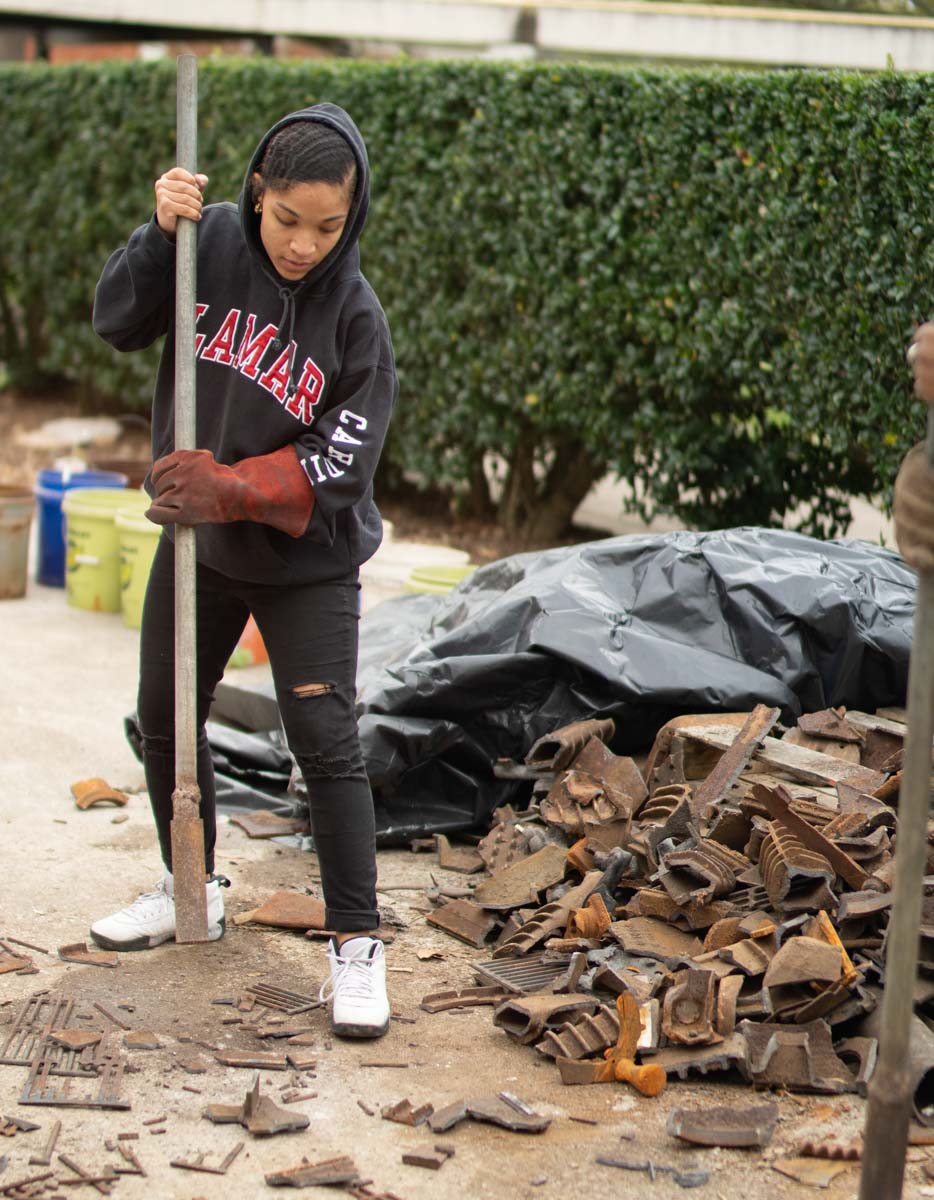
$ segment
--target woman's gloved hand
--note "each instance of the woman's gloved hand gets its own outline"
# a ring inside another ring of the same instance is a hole
[[[934,571],[934,469],[929,465],[926,444],[918,443],[904,458],[895,482],[893,511],[896,543],[903,558],[918,571]]]
[[[145,516],[158,525],[174,524],[189,526],[210,523],[227,523],[245,520],[272,526],[294,537],[301,536],[306,530],[314,508],[314,492],[291,446],[285,446],[271,454],[245,459],[231,466],[218,463],[209,450],[179,450],[157,460],[150,472],[156,495]]]

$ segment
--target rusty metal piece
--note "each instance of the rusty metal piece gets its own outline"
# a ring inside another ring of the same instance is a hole
[[[762,844],[759,861],[759,869],[772,906],[782,911],[809,911],[835,906],[836,898],[831,890],[836,872],[826,857],[809,849],[782,823],[776,820],[768,825],[769,832]]]
[[[675,1108],[670,1112],[666,1126],[667,1133],[695,1145],[733,1148],[742,1147],[764,1147],[769,1144],[779,1117],[778,1107],[773,1101],[759,1105],[738,1107],[716,1106],[693,1110]]]
[[[296,1015],[322,1006],[323,1002],[317,998],[288,991],[266,982],[248,985],[245,989],[246,998],[259,1003],[265,1007],[283,1012],[287,1015]]]
[[[551,1118],[534,1113],[530,1115],[517,1111],[514,1107],[498,1096],[485,1096],[487,1097],[469,1098],[465,1101],[467,1115],[475,1120],[494,1124],[514,1132],[531,1133],[542,1133],[550,1126]]]
[[[262,839],[308,832],[310,824],[306,818],[298,817],[282,817],[265,809],[255,811],[241,812],[230,816],[230,823],[238,826],[252,839]]]
[[[61,1064],[56,1059],[55,1048],[46,1034],[36,1042],[28,1077],[19,1101],[23,1105],[48,1105],[70,1107],[114,1109],[130,1109],[130,1103],[120,1098],[119,1092],[125,1065],[124,1060],[107,1049],[102,1040],[92,1066],[93,1073],[72,1071],[63,1079],[65,1072],[57,1069]],[[92,1087],[96,1084],[96,1091],[89,1095],[85,1090],[77,1094],[72,1086],[78,1076]]]
[[[753,786],[753,794],[766,805],[774,821],[781,822],[803,846],[825,859],[850,887],[859,892],[868,880],[868,874],[836,844],[796,813],[790,806],[791,799],[786,790],[779,785],[773,789],[757,784]]]
[[[383,1106],[380,1111],[383,1119],[415,1127],[426,1122],[432,1116],[434,1109],[432,1103],[426,1103],[417,1107],[413,1105],[409,1099],[405,1098],[392,1105]]]
[[[260,1074],[257,1070],[250,1089],[246,1094],[233,1119],[255,1136],[272,1136],[280,1133],[300,1130],[309,1127],[309,1118],[302,1113],[277,1106],[271,1099],[262,1095],[260,1089]],[[228,1110],[234,1106],[210,1105],[202,1113],[207,1119],[220,1123],[230,1122],[229,1115],[221,1110]]]
[[[814,1187],[825,1188],[840,1174],[847,1169],[847,1163],[802,1157],[772,1160],[771,1168],[799,1183]]]
[[[679,782],[656,788],[637,813],[639,825],[664,825],[683,804],[689,805],[693,790],[689,783]]]
[[[465,1100],[459,1100],[433,1112],[428,1119],[429,1128],[435,1133],[445,1132],[469,1117]]]
[[[576,722],[560,728],[534,742],[524,759],[527,765],[553,772],[557,772],[568,766],[590,741],[595,738],[602,743],[609,741],[615,732],[614,722],[610,719],[594,719]]]
[[[598,893],[592,893],[583,907],[571,910],[568,922],[568,935],[600,940],[606,932],[612,922],[612,918],[607,910],[603,897]]]
[[[45,1145],[43,1149],[40,1153],[31,1155],[29,1159],[29,1165],[49,1165],[62,1128],[62,1121],[55,1121],[52,1126]]]
[[[691,901],[685,904],[678,904],[666,890],[647,887],[640,889],[622,909],[628,919],[637,916],[652,917],[691,931],[708,929],[721,921],[733,910],[731,902],[723,900],[705,904],[698,904]]]
[[[452,847],[450,840],[443,834],[437,832],[434,836],[438,858],[438,865],[444,869],[466,874],[471,874],[484,869],[485,862],[476,849],[469,847]]]
[[[286,1055],[272,1052],[242,1052],[225,1050],[215,1053],[215,1060],[223,1065],[238,1068],[248,1068],[268,1070],[287,1070],[289,1066]]]
[[[667,978],[667,969],[656,960],[633,957],[620,950],[609,959],[603,962],[596,968],[591,984],[595,990],[604,990],[616,995],[624,991],[631,992],[641,1006],[655,995]]]
[[[662,1006],[661,1024],[662,1032],[669,1042],[685,1045],[710,1044],[722,1041],[714,1026],[716,986],[716,978],[711,971],[692,969],[676,973],[672,986],[666,991]]]
[[[831,708],[803,715],[797,719],[797,727],[809,736],[860,745],[864,743],[866,739],[864,734],[846,719],[846,709],[842,706],[835,709]]]
[[[717,993],[716,1022],[716,1030],[724,1038],[730,1037],[734,1032],[736,1021],[736,1009],[738,998],[744,983],[743,977],[739,975],[732,975],[720,980]]]
[[[474,902],[464,899],[456,899],[427,914],[427,922],[434,927],[441,929],[467,944],[477,948],[483,948],[487,938],[496,926],[496,919]]]
[[[113,968],[117,966],[120,958],[116,952],[103,950],[89,950],[84,942],[73,943],[58,948],[58,957],[64,962]]]
[[[106,1167],[102,1175],[94,1176],[83,1168],[72,1157],[59,1152],[58,1157],[59,1161],[78,1176],[82,1183],[94,1187],[100,1194],[109,1195],[112,1183],[117,1181],[118,1177],[112,1168]]]
[[[508,938],[498,944],[493,953],[495,958],[524,954],[553,934],[563,931],[568,922],[571,911],[586,902],[602,878],[601,872],[594,871],[587,874],[581,882],[564,893],[559,899],[541,907]]]
[[[712,1072],[736,1069],[745,1079],[749,1079],[746,1042],[742,1034],[735,1032],[718,1044],[692,1047],[669,1047],[659,1051],[653,1058],[653,1062],[660,1066],[670,1075],[674,1075],[683,1080],[694,1074],[705,1076]]]
[[[152,1050],[161,1048],[162,1044],[158,1037],[153,1033],[149,1031],[130,1031],[126,1035],[122,1042],[127,1049],[144,1050]]]
[[[513,1039],[521,1044],[527,1044],[541,1036],[547,1027],[555,1026],[565,1021],[570,1013],[593,1012],[599,1005],[593,995],[579,994],[549,994],[539,993],[531,996],[511,998],[495,1007],[492,1024],[505,1030]]]
[[[516,862],[529,856],[530,852],[526,835],[520,827],[513,823],[500,822],[481,840],[477,847],[477,852],[491,874],[496,874]]]
[[[343,1155],[316,1163],[310,1163],[305,1159],[297,1166],[264,1174],[266,1184],[273,1187],[284,1186],[300,1188],[329,1185],[352,1184],[360,1180],[361,1176],[350,1156]]]
[[[56,1029],[49,1032],[48,1037],[52,1042],[65,1048],[79,1052],[89,1047],[97,1045],[104,1036],[102,1032],[76,1029]]]
[[[781,710],[760,704],[754,708],[713,769],[698,786],[691,801],[692,812],[702,815],[708,807],[716,804],[736,781],[741,773],[748,765],[753,755],[778,720]]]
[[[322,900],[303,893],[286,890],[280,890],[270,896],[257,908],[237,916],[235,924],[256,923],[274,927],[305,930],[326,930],[325,906]]]
[[[612,1082],[627,1082],[643,1095],[656,1096],[665,1088],[667,1081],[665,1070],[656,1063],[636,1065],[635,1054],[643,1032],[639,1008],[634,998],[626,992],[617,997],[616,1003],[619,1031],[616,1044],[604,1051],[603,1061],[579,1061],[561,1057],[556,1060],[563,1084],[576,1084]]]
[[[97,804],[112,804],[116,806],[125,806],[128,802],[127,794],[113,788],[103,778],[91,778],[73,783],[70,789],[75,799],[76,806],[80,809],[85,810]]]
[[[688,957],[702,952],[702,943],[695,937],[656,919],[635,917],[628,920],[616,921],[609,927],[608,934],[619,942],[627,952],[644,957],[653,958],[672,966],[684,957]]]
[[[427,1152],[407,1152],[402,1155],[401,1160],[403,1164],[416,1166],[427,1169],[439,1170],[447,1160],[448,1156],[442,1154]]]
[[[718,897],[728,895],[736,886],[736,877],[751,866],[749,859],[742,854],[716,842],[703,839],[694,847],[672,850],[660,857],[659,880],[677,904],[693,903],[697,905],[707,905]]]
[[[819,1141],[808,1139],[799,1146],[797,1152],[799,1156],[827,1159],[835,1161],[858,1161],[862,1158],[863,1146],[862,1137],[857,1135],[845,1143],[834,1139],[827,1139]]]
[[[587,959],[585,954],[581,952],[572,952],[567,970],[553,981],[548,990],[555,993],[568,994],[576,992],[578,984],[587,967]]]
[[[635,803],[628,795],[613,788],[602,779],[578,769],[561,772],[540,805],[541,819],[572,836],[587,836],[608,847],[619,845],[625,840],[630,824],[630,813]]]
[[[117,1175],[128,1174],[136,1174],[146,1178],[147,1173],[140,1162],[138,1157],[131,1147],[127,1146],[121,1141],[116,1142],[116,1149],[123,1159],[130,1166],[117,1167],[115,1168]]]
[[[52,1028],[68,1027],[74,1007],[74,999],[66,997],[50,997],[44,993],[38,993],[27,1000],[15,1019],[12,1030],[0,1053],[0,1065],[30,1066],[40,1048],[50,1073],[88,1077],[89,1069],[82,1064],[79,1052],[71,1051],[48,1040],[47,1033]]]
[[[746,1039],[749,1056],[749,1071],[756,1085],[783,1087],[790,1091],[803,1091],[827,1094],[837,1094],[856,1091],[856,1080],[845,1064],[834,1051],[829,1026],[822,1020],[813,1021],[793,1029],[777,1024],[760,1024],[746,1020],[741,1023],[738,1030]]]
[[[536,902],[539,893],[561,881],[564,877],[566,849],[553,843],[548,843],[538,851],[502,870],[489,879],[482,881],[475,891],[476,902],[486,908],[503,909],[519,907],[530,902]]]
[[[801,935],[788,939],[777,951],[769,964],[764,976],[763,985],[770,988],[807,983],[833,983],[840,979],[843,971],[843,949],[818,939]]]
[[[205,1161],[207,1155],[203,1153],[198,1153],[191,1159],[175,1158],[170,1160],[170,1165],[176,1168],[220,1175],[226,1174],[227,1170],[245,1146],[243,1142],[238,1142],[217,1166],[213,1166]]]
[[[856,1080],[858,1094],[865,1097],[867,1093],[868,1082],[874,1072],[878,1057],[878,1042],[875,1037],[855,1036],[841,1040],[835,1047],[838,1057],[852,1069]]]
[[[549,989],[568,969],[571,959],[567,956],[554,956],[546,952],[517,958],[506,958],[474,964],[473,969],[478,979],[513,993],[527,994]]]
[[[774,938],[748,938],[722,948],[716,952],[719,958],[735,967],[749,977],[764,974],[776,953]]]
[[[616,1044],[619,1037],[619,1018],[615,1007],[599,1006],[595,1014],[584,1014],[578,1019],[564,1023],[560,1027],[545,1032],[543,1039],[535,1045],[536,1050],[548,1057],[575,1060],[589,1057]]]
[[[435,1013],[460,1008],[482,1005],[496,1005],[514,993],[500,985],[489,985],[481,987],[469,987],[457,990],[449,989],[427,994],[422,999],[420,1007],[430,1013]]]

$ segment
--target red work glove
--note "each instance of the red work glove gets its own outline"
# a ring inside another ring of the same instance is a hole
[[[226,523],[245,520],[272,526],[294,537],[300,537],[306,530],[314,508],[314,492],[291,446],[286,446],[271,454],[249,458],[230,466],[218,464],[209,450],[176,451],[156,461],[151,474],[156,496],[145,515],[154,523],[192,526],[207,523]]]

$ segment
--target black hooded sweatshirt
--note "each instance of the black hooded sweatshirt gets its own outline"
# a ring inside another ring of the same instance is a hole
[[[233,578],[279,584],[330,580],[350,574],[379,548],[383,527],[373,499],[372,482],[398,389],[388,323],[376,295],[360,271],[358,243],[368,209],[370,176],[364,140],[347,113],[333,104],[319,104],[286,116],[264,135],[251,158],[239,202],[206,205],[198,225],[196,359],[196,447],[211,450],[217,462],[228,465],[292,445],[316,495],[309,529],[297,540],[271,527],[247,521],[197,526],[197,561]],[[293,121],[316,121],[335,129],[351,146],[358,166],[355,190],[341,238],[324,260],[299,281],[286,281],[275,271],[262,244],[249,186],[271,136]],[[95,332],[119,351],[141,350],[166,335],[153,398],[152,449],[155,460],[174,449],[175,243],[163,234],[154,217],[109,258],[96,289],[93,317]],[[148,477],[144,485],[151,496],[154,490]]]

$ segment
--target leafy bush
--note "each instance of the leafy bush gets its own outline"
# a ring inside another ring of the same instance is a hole
[[[847,522],[844,493],[887,495],[903,452],[923,434],[924,416],[912,395],[903,353],[915,323],[931,311],[934,252],[930,216],[933,97],[927,76],[641,69],[537,64],[221,61],[200,67],[200,165],[211,177],[208,198],[236,198],[249,153],[263,130],[286,111],[327,98],[351,111],[369,143],[375,192],[362,260],[393,325],[402,390],[383,475],[390,482],[405,473],[499,519],[531,544],[557,538],[590,485],[609,471],[630,480],[640,501],[699,526],[775,523],[803,505],[799,528],[830,535]],[[19,388],[72,380],[96,407],[144,408],[148,404],[155,354],[117,355],[95,337],[89,320],[95,282],[106,257],[152,209],[152,182],[174,156],[174,63],[1,67],[0,183],[0,355]],[[502,473],[495,509],[487,480],[491,461]]]

